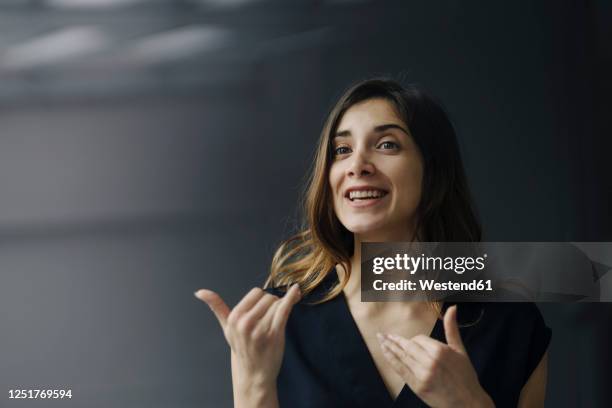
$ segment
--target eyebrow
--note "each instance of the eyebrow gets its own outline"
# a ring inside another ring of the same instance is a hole
[[[376,126],[372,129],[374,133],[381,133],[386,131],[390,129],[398,129],[405,133],[405,134],[409,136],[410,135],[408,131],[399,125],[395,124],[385,124],[383,125]],[[340,137],[351,137],[352,135],[350,130],[345,130],[343,131],[336,132],[336,133],[333,137],[333,138]]]

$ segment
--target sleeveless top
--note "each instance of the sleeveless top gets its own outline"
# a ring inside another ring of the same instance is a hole
[[[320,285],[294,305],[286,326],[285,352],[277,382],[278,397],[281,408],[337,408],[341,407],[394,408],[428,407],[406,384],[394,401],[388,391],[351,313],[343,293],[326,302],[315,305],[308,304],[321,297],[339,281],[336,271],[332,269]],[[481,385],[493,400],[497,407],[516,407],[522,389],[547,350],[551,336],[551,330],[547,327],[537,306],[533,303],[512,303],[470,302],[458,304],[458,320],[460,333],[471,362],[474,367]],[[446,343],[442,320],[438,319],[429,337]],[[266,292],[282,297],[286,288],[266,288]],[[443,303],[443,311],[456,302]]]

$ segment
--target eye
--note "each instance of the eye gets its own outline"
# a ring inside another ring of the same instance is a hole
[[[350,149],[346,146],[339,146],[334,149],[334,156],[345,154],[347,154],[348,153]]]
[[[394,149],[398,149],[399,147],[400,146],[396,143],[391,141],[384,141],[386,142],[382,142],[378,147],[379,148],[381,148],[385,150]]]

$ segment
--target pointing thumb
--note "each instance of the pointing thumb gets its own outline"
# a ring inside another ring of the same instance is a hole
[[[444,316],[444,326],[447,343],[451,348],[455,350],[464,354],[467,354],[466,350],[463,343],[458,326],[457,321],[457,307],[458,306],[454,305],[448,308]]]
[[[215,315],[221,326],[224,331],[226,326],[228,316],[230,312],[229,308],[220,296],[216,293],[212,291],[205,289],[200,289],[194,293],[195,297],[206,303]]]

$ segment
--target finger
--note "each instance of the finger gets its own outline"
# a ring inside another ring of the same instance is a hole
[[[395,343],[401,347],[406,352],[410,352],[410,356],[415,360],[421,363],[426,363],[429,361],[430,357],[429,353],[421,346],[417,344],[414,344],[413,339],[408,340],[407,338],[400,336],[396,334],[387,334],[386,337],[391,341]]]
[[[408,345],[409,343],[417,340],[424,345],[427,344],[427,348],[431,347],[435,347],[438,345],[445,345],[445,344],[425,335],[417,335],[413,337],[409,340],[399,335],[391,334],[386,334],[390,339],[395,341],[401,345],[404,346]]]
[[[386,335],[387,339],[391,342],[393,342],[402,348],[406,356],[405,360],[412,370],[413,373],[418,376],[426,374],[427,367],[430,367],[432,359],[429,355],[420,345],[416,344],[411,340],[409,340],[401,336],[393,335]]]
[[[402,363],[406,368],[408,370],[406,376],[403,376],[403,378],[412,390],[416,392],[416,391],[423,381],[428,375],[428,370],[426,365],[425,365],[414,357],[413,345],[409,345],[407,350],[402,347],[403,355]],[[399,345],[386,335],[387,342],[385,344],[385,349],[390,350],[395,344],[395,347],[400,347]],[[410,340],[403,339],[410,343]],[[396,351],[396,357],[398,354]]]
[[[281,300],[273,319],[272,327],[279,330],[284,328],[288,319],[290,313],[293,307],[301,298],[301,294],[298,283],[294,283],[289,290]]]
[[[257,325],[257,334],[265,333],[269,333],[272,329],[272,322],[276,313],[276,311],[281,303],[282,299],[277,299],[268,309],[264,315],[262,316]]]
[[[257,302],[267,293],[260,288],[254,287],[246,294],[234,308],[232,311],[232,319],[234,319],[234,315],[237,318],[243,315],[252,309],[257,303]]]
[[[273,319],[276,313],[277,309],[281,303],[282,300],[277,298],[277,299],[268,309],[262,317],[259,324],[264,332],[268,332],[272,327]]]
[[[415,375],[410,365],[406,363],[406,354],[402,348],[397,344],[389,340],[383,336],[380,336],[379,339],[384,356],[389,362],[394,370],[409,384],[413,383],[416,379]]]
[[[460,353],[467,354],[460,333],[457,323],[457,307],[458,306],[454,305],[448,308],[444,316],[444,326],[447,343],[451,348]]]
[[[205,302],[214,313],[222,328],[224,331],[227,323],[227,318],[230,312],[229,308],[220,296],[214,292],[206,289],[200,289],[194,293],[197,298]]]
[[[433,359],[440,359],[442,354],[449,346],[427,336],[419,335],[412,338],[411,341],[422,347],[423,350]]]
[[[274,302],[278,300],[278,297],[267,293],[261,297],[257,303],[253,306],[251,310],[244,314],[244,319],[247,319],[252,322],[257,322],[261,319],[271,306]]]

